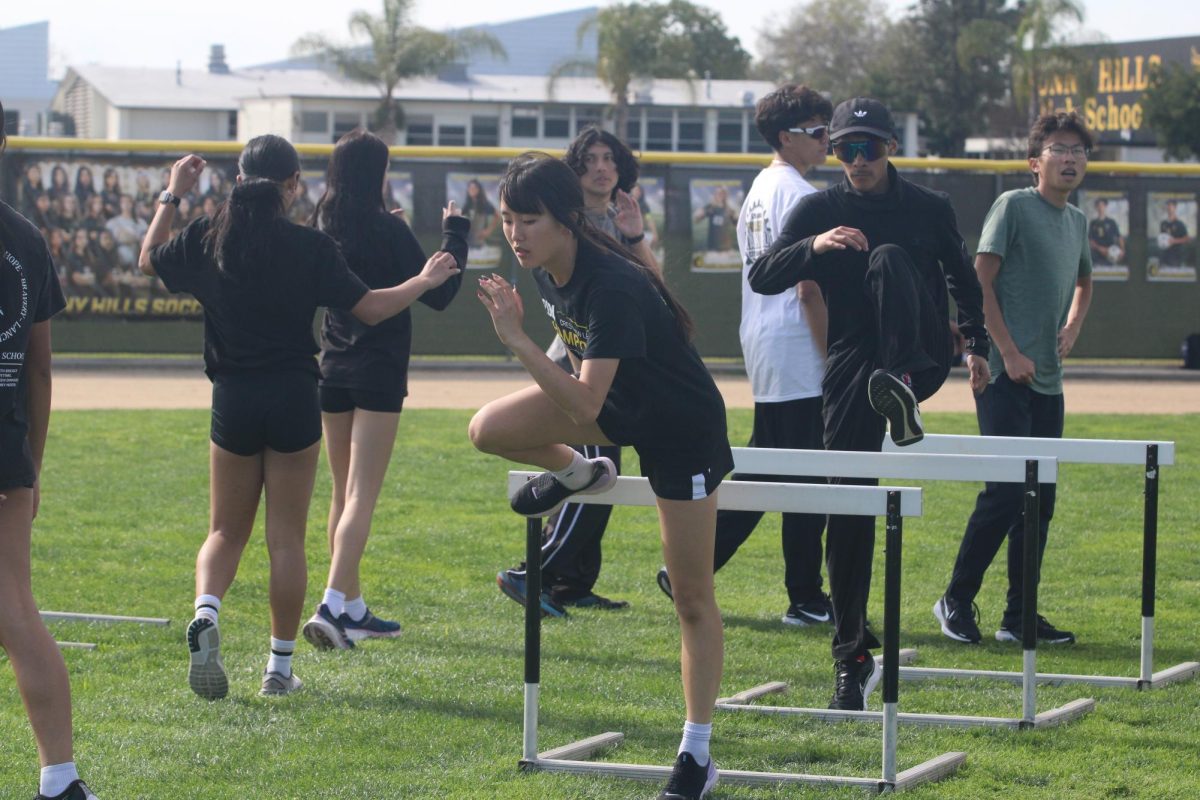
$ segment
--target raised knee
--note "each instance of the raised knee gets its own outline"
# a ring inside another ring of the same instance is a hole
[[[496,435],[496,424],[488,406],[484,406],[473,417],[468,428],[468,434],[473,445],[479,451],[490,454],[498,454],[499,446]]]

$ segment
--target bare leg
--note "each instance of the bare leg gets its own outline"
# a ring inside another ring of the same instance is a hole
[[[374,412],[357,409],[352,412],[353,420],[350,433],[348,470],[344,480],[343,509],[334,532],[329,587],[341,592],[351,599],[361,596],[359,568],[366,545],[373,515],[392,454],[399,418],[399,413]],[[328,449],[332,452],[335,448],[331,442]],[[326,426],[327,432],[334,426]]]
[[[6,500],[0,504],[0,644],[8,654],[35,738],[41,767],[73,761],[71,696],[67,671],[59,649],[42,622],[31,591],[30,545],[32,521],[32,490],[21,488],[5,489]]]
[[[335,552],[335,535],[344,508],[350,461],[351,438],[353,427],[353,412],[330,413],[322,412],[323,436],[332,479],[332,493],[327,528],[327,534],[330,556]]]
[[[706,725],[711,722],[714,704],[718,695],[723,666],[723,632],[721,616],[715,598],[713,576],[713,561],[717,503],[717,493],[702,500],[684,501],[657,499],[664,558],[671,579],[674,601],[681,628],[681,665],[687,721]]]
[[[476,448],[483,452],[494,454],[518,463],[535,465],[546,470],[561,470],[571,463],[574,452],[568,445],[611,444],[595,422],[583,424],[574,422],[535,385],[490,402],[475,415],[469,426],[469,435]]]
[[[196,575],[196,595],[207,594],[222,598],[235,578],[243,549],[251,534],[262,490],[263,454],[251,456],[237,455],[210,442],[210,531],[197,556]]]
[[[284,640],[295,640],[303,610],[307,583],[307,569],[304,545],[308,512],[312,494],[320,445],[318,441],[302,451],[283,453],[268,449],[263,452],[264,482],[266,493],[266,538],[270,561],[271,636]]]

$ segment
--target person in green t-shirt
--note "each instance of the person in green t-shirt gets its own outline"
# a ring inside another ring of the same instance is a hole
[[[1073,112],[1041,116],[1031,128],[1028,145],[1029,164],[1036,186],[1004,193],[994,203],[985,220],[975,265],[983,291],[985,322],[994,345],[989,356],[990,383],[975,399],[981,435],[1062,438],[1064,418],[1061,360],[1072,351],[1092,298],[1092,266],[1085,214],[1067,200],[1083,180],[1093,139],[1082,120]],[[947,591],[933,608],[945,636],[968,644],[981,641],[974,603],[985,573],[1007,535],[1008,580],[1007,604],[995,639],[1018,642],[1022,609],[1023,487],[1019,484],[987,483],[969,520]],[[1055,501],[1055,485],[1042,484],[1039,523],[1039,572]],[[1037,621],[1037,639],[1050,643],[1074,643],[1074,634],[1057,629],[1039,614]]]

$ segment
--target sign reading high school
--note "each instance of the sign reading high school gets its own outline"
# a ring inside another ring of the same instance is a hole
[[[1142,146],[1155,146],[1155,133],[1146,124],[1141,103],[1154,67],[1176,64],[1188,65],[1200,71],[1200,36],[1109,44],[1085,48],[1093,54],[1095,95],[1081,98],[1074,77],[1055,76],[1043,81],[1039,89],[1039,98],[1043,108],[1049,111],[1074,109],[1083,114],[1089,127],[1102,143]]]

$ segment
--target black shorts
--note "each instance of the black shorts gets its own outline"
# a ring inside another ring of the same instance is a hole
[[[325,413],[342,413],[360,409],[367,411],[391,413],[398,413],[402,410],[404,395],[397,391],[380,391],[321,385],[319,391],[321,411]]]
[[[734,466],[731,450],[727,439],[723,437],[712,442],[711,448],[691,450],[687,453],[682,452],[635,447],[639,455],[642,475],[647,478],[656,497],[673,500],[699,500],[711,495]]]
[[[32,488],[37,480],[25,425],[13,423],[9,425],[0,425],[0,490],[20,488]]]
[[[217,374],[213,379],[211,441],[234,454],[245,456],[255,455],[267,448],[283,453],[299,452],[319,441],[322,435],[316,376],[306,371],[289,371],[254,374],[232,373]]]

